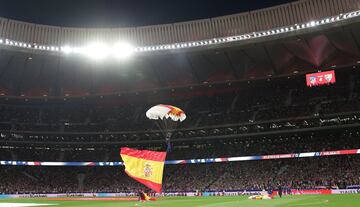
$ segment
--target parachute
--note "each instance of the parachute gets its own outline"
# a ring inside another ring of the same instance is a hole
[[[167,151],[171,151],[170,139],[172,135],[173,131],[177,126],[178,124],[186,119],[186,115],[183,110],[177,107],[170,105],[160,104],[150,108],[146,113],[147,118],[152,119],[150,120],[155,120],[155,122],[163,134],[164,135],[167,146]]]

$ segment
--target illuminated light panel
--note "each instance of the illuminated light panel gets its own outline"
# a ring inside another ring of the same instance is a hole
[[[112,49],[112,54],[114,57],[122,59],[127,58],[132,55],[135,51],[133,46],[132,45],[128,43],[124,43],[120,42],[121,43],[117,43]],[[156,48],[154,47],[152,47],[152,50],[156,50]]]
[[[132,55],[133,53],[144,52],[149,52],[163,50],[174,50],[183,48],[200,47],[208,45],[219,44],[250,39],[285,33],[313,27],[356,17],[360,15],[360,10],[358,10],[318,20],[300,24],[296,24],[277,28],[270,30],[261,31],[235,36],[224,37],[208,39],[190,42],[184,42],[162,45],[151,45],[139,47],[134,47],[126,43],[117,43],[117,44],[108,46],[102,43],[94,43],[84,47],[76,47],[64,46],[60,47],[53,45],[36,45],[36,43],[29,43],[19,42],[7,39],[0,39],[0,44],[5,44],[14,47],[19,47],[40,50],[59,52],[67,54],[72,53],[78,53],[94,59],[102,59],[109,56],[120,58],[125,58]]]
[[[80,53],[86,56],[96,60],[102,59],[108,56],[109,54],[109,47],[102,43],[92,43],[85,47],[80,50]]]

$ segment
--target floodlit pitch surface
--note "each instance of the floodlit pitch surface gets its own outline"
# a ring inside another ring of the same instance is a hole
[[[97,200],[93,201],[75,201],[71,200],[67,201],[62,200],[58,201],[42,199],[14,199],[0,200],[0,206],[1,207],[10,207],[12,203],[15,207],[27,206],[22,204],[54,204],[45,206],[64,207],[132,207],[136,206],[151,207],[226,207],[360,207],[360,194],[349,194],[347,195],[320,195],[286,196],[281,199],[277,198],[273,200],[250,200],[243,196],[215,197],[184,197],[162,198],[153,202],[140,203],[137,201],[116,201],[112,200],[100,201]],[[8,205],[2,205],[1,203],[5,203]]]

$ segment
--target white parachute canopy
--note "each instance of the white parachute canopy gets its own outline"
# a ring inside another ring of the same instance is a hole
[[[157,120],[161,119],[162,120],[171,118],[170,119],[174,121],[179,121],[181,122],[185,120],[186,119],[186,115],[183,110],[177,107],[169,105],[161,104],[160,104],[150,108],[146,113],[146,116],[150,119]]]

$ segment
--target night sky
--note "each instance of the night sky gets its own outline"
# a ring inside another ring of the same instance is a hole
[[[0,12],[0,16],[34,23],[60,26],[87,27],[106,27],[129,26],[138,26],[168,23],[220,16],[230,14],[262,8],[294,1],[295,0],[1,0]]]

